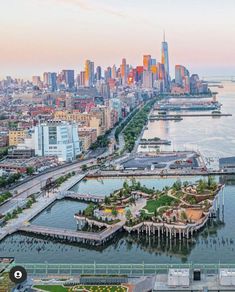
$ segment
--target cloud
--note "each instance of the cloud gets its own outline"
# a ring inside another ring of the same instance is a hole
[[[122,17],[122,18],[126,17],[125,13],[121,12],[122,11],[115,10],[107,6],[104,6],[99,3],[96,6],[92,1],[86,0],[50,0],[56,3],[67,5],[71,5],[79,8],[82,10],[88,11],[91,12],[102,12],[118,17]],[[45,2],[49,0],[39,0]]]

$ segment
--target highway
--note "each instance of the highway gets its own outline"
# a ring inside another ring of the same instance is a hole
[[[40,191],[43,186],[45,186],[47,179],[53,177],[51,178],[55,179],[69,172],[74,171],[78,172],[81,171],[81,166],[87,164],[85,165],[90,166],[96,163],[96,158],[95,158],[88,160],[71,164],[72,165],[66,165],[65,167],[54,170],[53,169],[49,172],[46,173],[38,176],[32,176],[31,180],[25,182],[11,190],[11,192],[15,194],[10,200],[1,206],[0,207],[0,214],[4,214],[17,207],[21,201],[25,200],[27,197],[34,193],[36,193]]]

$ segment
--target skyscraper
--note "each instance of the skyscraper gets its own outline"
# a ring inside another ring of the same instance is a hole
[[[97,66],[96,71],[96,81],[100,81],[101,79],[101,66]]]
[[[55,72],[48,72],[48,84],[51,91],[53,92],[57,90],[57,73]]]
[[[74,70],[62,70],[63,79],[65,82],[67,88],[72,89],[74,86]]]
[[[183,86],[183,78],[187,76],[188,78],[189,76],[189,72],[184,66],[180,65],[175,65],[175,83],[180,86]]]
[[[151,66],[151,55],[144,55],[143,58],[143,66],[144,70],[145,70],[149,71]]]
[[[111,67],[107,67],[106,71],[105,69],[105,73],[104,76],[105,74],[104,78],[105,76],[105,81],[108,82],[111,77],[112,74]]]
[[[116,67],[114,64],[112,67],[112,72],[111,77],[114,79],[117,77],[116,74],[117,76]]]
[[[49,72],[44,72],[43,75],[43,83],[44,85],[48,85],[49,83]]]
[[[89,87],[94,85],[94,62],[90,61],[91,60],[86,60],[85,63],[85,86]]]
[[[85,86],[85,71],[81,71],[80,74],[80,86]]]
[[[145,70],[144,69],[143,76],[143,88],[148,89],[149,89],[153,88],[153,75],[151,71]]]
[[[168,48],[168,44],[165,40],[165,32],[164,32],[162,45],[161,52],[161,63],[164,65],[165,69],[165,84],[166,90],[169,90],[170,86],[170,80],[169,67],[169,63]]]
[[[127,79],[127,67],[126,60],[124,57],[122,60],[122,63],[120,67],[122,81],[122,85],[126,85]]]

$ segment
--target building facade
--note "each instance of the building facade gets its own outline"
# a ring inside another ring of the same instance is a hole
[[[16,146],[24,141],[25,138],[27,134],[28,133],[24,130],[12,130],[10,131],[9,132],[9,146]]]
[[[35,155],[42,156],[57,156],[59,161],[71,161],[75,160],[77,156],[81,153],[78,134],[78,129],[77,124],[73,123],[64,122],[58,121],[53,121],[42,124],[35,127]]]

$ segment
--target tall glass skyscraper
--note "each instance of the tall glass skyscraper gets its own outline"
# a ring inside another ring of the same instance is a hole
[[[165,74],[165,83],[166,83],[165,85],[166,89],[170,90],[169,89],[170,81],[169,66],[169,62],[168,49],[168,44],[165,40],[165,32],[164,32],[162,45],[161,52],[161,63],[164,64]]]

